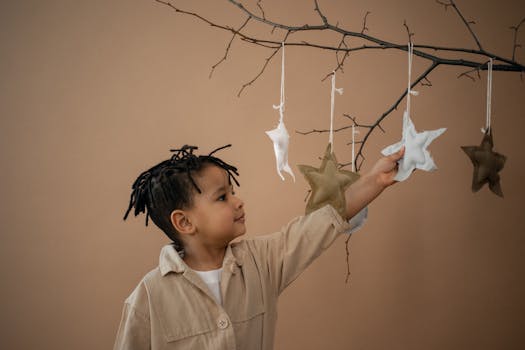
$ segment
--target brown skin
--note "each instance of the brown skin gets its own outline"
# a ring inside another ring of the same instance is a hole
[[[194,193],[192,208],[184,210],[178,209],[173,211],[171,215],[171,222],[179,233],[185,249],[184,261],[191,269],[204,271],[221,268],[226,248],[232,240],[242,235],[247,231],[244,222],[244,204],[242,200],[234,195],[227,173],[221,168],[214,165],[208,165],[193,177],[202,193]]]
[[[195,193],[192,207],[184,210],[180,209],[174,210],[171,214],[171,221],[174,227],[179,233],[185,249],[184,261],[192,269],[202,271],[217,269],[221,267],[227,246],[234,239],[243,235],[246,231],[243,201],[234,194],[226,172],[222,169],[214,165],[209,165],[193,177],[202,193]],[[387,187],[395,183],[394,178],[397,172],[397,161],[404,155],[404,148],[400,152],[378,160],[370,172],[361,176],[345,193],[347,205],[347,217],[351,218],[378,196]]]
[[[403,147],[400,151],[389,156],[384,157],[378,160],[373,167],[368,173],[364,174],[353,184],[349,187],[345,194],[347,209],[347,218],[350,218],[354,216],[378,196],[382,191],[396,182],[394,179],[397,173],[398,168],[397,161],[403,157],[405,149]]]

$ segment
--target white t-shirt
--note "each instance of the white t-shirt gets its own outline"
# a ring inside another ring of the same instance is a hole
[[[220,283],[222,268],[219,269],[206,271],[195,271],[201,278],[209,288],[218,304],[222,306],[222,298],[220,290]]]

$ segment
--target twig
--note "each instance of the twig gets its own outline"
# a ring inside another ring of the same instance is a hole
[[[241,89],[237,92],[237,97],[241,97],[240,96],[246,87],[251,86],[263,73],[268,65],[270,61],[280,49],[278,48],[273,51],[273,52],[270,56],[265,59],[265,62],[258,74],[252,79],[248,82],[242,85]]]
[[[257,5],[261,12],[262,18],[265,19],[266,17],[265,18],[265,13],[260,3],[262,2],[262,0],[258,0],[257,3]]]
[[[458,79],[462,77],[466,77],[472,80],[473,81],[477,80],[469,74],[476,71],[479,80],[481,79],[480,70],[480,68],[478,67],[471,70],[466,71],[458,75]]]
[[[340,28],[338,24],[333,25],[320,9],[318,1],[314,0],[315,10],[321,19],[323,24],[306,24],[299,26],[292,26],[268,20],[262,10],[262,16],[253,13],[236,0],[227,0],[252,20],[257,21],[272,28],[272,34],[275,29],[280,29],[286,31],[286,39],[291,33],[305,32],[328,31],[341,35],[341,39],[337,45],[327,45],[314,42],[303,41],[295,42],[286,40],[286,46],[307,47],[327,51],[333,51],[336,55],[336,70],[342,70],[346,59],[351,52],[355,52],[375,50],[392,50],[407,51],[407,45],[399,44],[368,35],[367,20],[368,12],[364,15],[363,26],[359,32]],[[478,49],[472,49],[421,44],[414,46],[413,54],[430,62],[428,68],[413,82],[412,86],[419,84],[427,86],[432,86],[427,76],[439,66],[457,66],[471,68],[471,70],[459,75],[474,79],[469,73],[486,70],[486,58],[492,58],[499,63],[493,66],[493,71],[500,71],[519,72],[522,79],[525,71],[525,66],[515,61],[516,49],[521,46],[517,43],[517,35],[525,20],[524,18],[518,25],[511,27],[514,31],[514,37],[513,58],[509,59],[484,50],[471,27],[472,22],[467,21],[453,1],[436,0],[437,3],[447,8],[452,6],[467,28],[477,44]],[[247,33],[244,25],[237,29],[217,24],[195,13],[179,9],[167,1],[155,0],[157,2],[168,6],[177,12],[194,17],[213,27],[232,33],[232,39],[238,37],[244,42],[266,48],[272,51],[257,75],[240,89],[238,97],[245,88],[253,84],[263,73],[271,60],[281,47],[282,41],[264,39]],[[365,159],[364,154],[364,148],[371,133],[377,128],[385,132],[381,126],[382,121],[396,109],[406,94],[405,90],[391,107],[381,114],[373,124],[367,128],[367,132],[362,140],[356,158],[356,169],[360,169]],[[348,46],[346,41],[350,36],[364,40],[367,43],[354,47]],[[460,55],[465,53],[475,59],[463,59],[464,55],[456,58],[450,58],[440,55],[441,51]],[[309,132],[297,132],[304,135],[317,132],[328,132],[324,130],[313,130]],[[413,34],[404,22],[410,40]],[[226,57],[230,49],[229,44],[224,52]],[[350,127],[343,127],[335,131],[341,131]],[[258,7],[261,1],[257,1]]]
[[[328,25],[328,21],[327,19],[321,11],[319,7],[318,2],[317,0],[314,0],[315,4],[315,8],[314,10],[318,13],[322,20],[325,25]]]
[[[423,79],[425,81],[421,83],[422,86],[426,86],[431,87],[432,85],[431,81],[426,77]]]
[[[371,15],[371,12],[369,11],[367,11],[364,17],[363,22],[363,26],[361,32],[361,34],[364,34],[364,32],[369,30],[369,28],[367,26],[367,18],[370,13]]]
[[[370,127],[365,135],[362,140],[363,141],[358,150],[357,154],[355,158],[356,166],[356,170],[359,171],[363,162],[357,163],[358,159],[361,158],[364,160],[364,156],[363,152],[364,146],[371,134],[376,128],[380,127],[380,123],[391,113],[395,110],[406,95],[408,91],[405,89],[404,91],[394,104],[378,118],[374,124]],[[439,62],[434,62],[411,84],[411,88],[414,88],[421,81],[429,75],[433,70],[437,68],[440,64]]]
[[[326,133],[330,131],[331,130],[325,129],[312,129],[314,130],[307,131],[305,132],[296,130],[296,133],[302,135],[309,135],[315,133]],[[338,132],[349,129],[352,127],[350,126],[345,126],[335,129],[333,129],[333,132]]]
[[[216,67],[226,60],[233,41],[240,31],[247,25],[251,18],[247,16],[247,18],[243,24],[239,27],[239,29],[234,32],[233,33],[231,38],[226,48],[224,56],[215,64],[212,67],[209,76],[210,80],[212,76]]]
[[[351,274],[350,269],[349,257],[350,257],[349,247],[349,243],[350,239],[352,236],[352,234],[350,234],[345,241],[346,262],[347,268],[347,272],[345,280],[345,283],[348,283]]]
[[[475,24],[475,22],[471,21],[467,21],[463,15],[459,10],[457,6],[453,0],[449,0],[451,5],[459,16],[468,29],[474,40],[475,40],[478,47],[480,51],[484,51],[479,40],[478,39],[471,27],[470,24]]]
[[[512,59],[514,62],[515,58],[515,54],[518,47],[521,47],[521,45],[517,43],[517,38],[518,32],[520,28],[525,22],[525,18],[524,18],[515,26],[511,26],[510,29],[514,30],[513,41]]]
[[[412,37],[414,34],[415,33],[411,32],[406,22],[406,20],[404,20],[403,24],[407,32],[408,38],[409,43],[412,43]]]
[[[446,3],[442,1],[438,0],[436,0],[437,3],[443,5],[446,12],[448,8],[449,7],[453,5],[450,3]]]

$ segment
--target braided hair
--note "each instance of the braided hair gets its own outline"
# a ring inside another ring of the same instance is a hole
[[[173,245],[179,253],[183,253],[183,246],[178,233],[171,223],[171,214],[173,210],[191,208],[193,204],[193,190],[202,193],[191,175],[202,170],[205,166],[210,164],[218,166],[227,172],[230,183],[232,179],[238,187],[240,185],[235,176],[239,176],[236,167],[231,165],[212,155],[219,151],[232,145],[228,144],[213,151],[207,155],[197,155],[193,153],[199,147],[186,145],[179,149],[169,150],[174,153],[170,159],[165,160],[139,175],[133,185],[129,205],[123,219],[126,220],[133,207],[135,216],[144,212],[146,216],[145,223],[146,227],[150,217],[157,226],[173,241]]]

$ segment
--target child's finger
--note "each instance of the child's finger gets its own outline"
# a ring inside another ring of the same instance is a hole
[[[405,151],[405,147],[403,146],[398,152],[394,153],[389,156],[390,160],[394,161],[392,162],[397,162],[399,160],[403,157]]]

